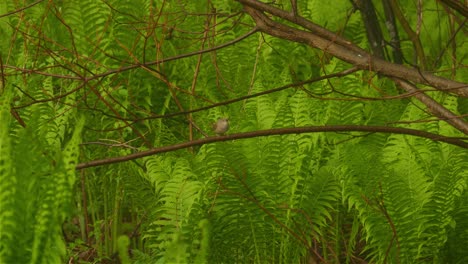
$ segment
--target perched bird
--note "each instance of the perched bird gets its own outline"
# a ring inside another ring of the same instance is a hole
[[[229,127],[229,123],[228,118],[219,118],[217,122],[212,125],[213,132],[214,132],[219,136],[224,134],[228,131]]]

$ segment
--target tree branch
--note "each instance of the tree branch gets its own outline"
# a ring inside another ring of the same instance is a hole
[[[468,135],[468,124],[462,120],[459,116],[457,116],[436,101],[424,93],[417,93],[419,90],[413,85],[401,79],[393,78],[394,81],[402,88],[410,93],[414,92],[414,97],[419,100],[428,107],[429,111],[438,117],[443,117],[443,119],[454,127]]]
[[[468,18],[468,8],[466,5],[466,1],[464,5],[463,2],[464,1],[450,0],[439,0],[439,2],[441,2],[445,4],[451,8],[455,10],[466,18]]]
[[[448,89],[461,96],[468,96],[468,85],[441,78],[428,73],[424,73],[412,68],[388,62],[384,60],[371,55],[364,50],[358,51],[357,48],[349,49],[342,45],[337,44],[333,41],[324,38],[310,32],[290,27],[274,21],[268,17],[261,11],[249,6],[252,2],[256,3],[256,1],[250,0],[237,0],[247,4],[243,7],[246,11],[254,20],[258,28],[262,31],[273,36],[309,45],[320,49],[354,65],[359,68],[376,72],[383,74],[395,80],[407,80],[412,82],[430,85],[439,90],[448,91]],[[438,117],[442,119],[449,120],[451,125],[468,135],[468,124],[445,108],[427,95],[418,93],[417,99],[423,103]],[[410,92],[415,92],[419,90],[414,86],[410,86],[406,83],[398,82],[402,88]]]
[[[390,37],[390,44],[392,51],[394,63],[401,64],[403,63],[403,55],[401,49],[400,42],[400,38],[398,33],[398,29],[395,21],[394,14],[389,2],[390,0],[383,0],[382,3],[386,19],[385,25],[386,25],[388,33]]]
[[[423,47],[420,39],[418,35],[411,28],[408,22],[405,18],[398,4],[395,0],[389,0],[389,3],[391,7],[394,14],[398,20],[413,44],[419,61],[419,65],[420,65],[422,69],[427,69],[426,61]]]
[[[413,129],[392,127],[380,126],[339,125],[333,126],[317,126],[290,128],[284,128],[264,130],[240,133],[223,136],[204,138],[188,142],[181,143],[173,145],[155,148],[149,150],[131,154],[130,155],[91,161],[78,164],[76,168],[78,170],[86,168],[128,161],[160,153],[163,153],[210,143],[257,137],[279,135],[309,133],[326,132],[356,132],[379,133],[390,133],[416,136],[450,144],[464,148],[468,148],[468,143],[462,140],[468,140],[468,138],[463,138],[463,139],[444,136],[423,131]]]
[[[374,6],[371,0],[355,0],[354,3],[359,9],[362,17],[363,22],[365,26],[368,39],[372,52],[377,58],[385,59],[384,50],[383,51],[384,40],[383,36],[377,17]]]
[[[244,9],[254,20],[261,31],[276,37],[306,44],[324,51],[342,60],[352,64],[361,69],[373,71],[391,77],[395,77],[417,83],[428,85],[445,92],[451,92],[460,96],[468,97],[468,85],[463,83],[436,76],[426,72],[422,72],[418,69],[392,63],[372,56],[366,51],[337,35],[320,27],[305,19],[298,16],[295,17],[291,14],[282,10],[254,0],[236,0],[244,5]],[[305,31],[290,27],[274,21],[267,17],[263,12],[267,12],[301,26],[302,26],[310,31]]]

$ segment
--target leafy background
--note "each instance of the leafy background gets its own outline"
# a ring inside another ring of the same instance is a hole
[[[323,133],[271,136],[221,142],[146,157],[142,159],[74,171],[79,162],[115,157],[204,137],[202,132],[210,134],[210,124],[221,117],[230,117],[231,133],[276,128],[341,124],[368,125],[387,125],[417,129],[447,136],[462,137],[463,133],[431,115],[422,104],[410,97],[387,99],[383,96],[401,94],[394,83],[371,72],[358,71],[339,78],[327,79],[191,113],[187,111],[349,69],[350,65],[311,47],[257,33],[218,49],[208,50],[248,34],[254,24],[238,2],[231,1],[1,1],[0,9],[0,51],[2,70],[0,117],[0,263],[216,263],[466,263],[468,243],[468,156],[465,149],[426,139],[395,134]],[[465,28],[457,30],[467,19],[437,2],[400,1],[398,5],[412,28],[418,26],[427,62],[424,66],[441,76],[462,82],[467,81]],[[345,37],[362,48],[370,50],[362,18],[349,1],[334,1],[325,4],[321,1],[298,1],[299,15]],[[455,113],[466,116],[468,105],[466,98],[439,92],[429,92],[436,101]],[[400,28],[402,50],[407,64],[418,64],[413,44]],[[381,3],[374,3],[382,29],[385,23]],[[290,10],[290,1],[276,1],[277,7]]]

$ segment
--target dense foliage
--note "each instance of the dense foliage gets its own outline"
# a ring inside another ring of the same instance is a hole
[[[367,125],[409,128],[467,140],[464,133],[436,115],[410,93],[405,92],[391,79],[369,70],[350,70],[354,66],[324,51],[303,44],[253,31],[255,23],[238,1],[93,0],[43,1],[0,1],[0,94],[0,263],[11,263],[169,263],[468,263],[468,156],[465,148],[421,137],[386,133],[342,132],[283,134],[217,142],[105,165],[76,170],[76,166],[87,161],[117,157],[212,136],[211,123],[222,117],[229,117],[231,127],[228,134],[278,128],[335,125]],[[383,58],[462,83],[467,83],[466,17],[443,3],[456,1],[406,1],[374,1],[376,15],[385,40]],[[369,41],[366,17],[358,6],[369,1],[310,1],[298,0],[297,14],[367,50],[376,53]],[[419,88],[466,124],[468,107],[466,97],[436,90],[420,83]],[[392,52],[384,11],[386,2],[391,2],[401,13],[397,25],[402,62]],[[271,7],[289,11],[295,1],[270,2]],[[418,40],[406,29],[402,21],[406,21]],[[296,29],[300,26],[272,17]]]

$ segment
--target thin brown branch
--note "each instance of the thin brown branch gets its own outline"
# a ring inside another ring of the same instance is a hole
[[[131,154],[130,155],[91,161],[78,164],[76,168],[78,170],[86,168],[128,161],[153,155],[211,143],[241,139],[276,135],[297,134],[306,133],[329,132],[360,132],[383,133],[387,133],[407,135],[411,135],[458,146],[464,148],[468,148],[468,142],[463,141],[462,139],[449,137],[444,136],[428,132],[413,129],[381,126],[340,125],[334,126],[317,126],[290,128],[284,128],[264,130],[240,133],[222,136],[218,136],[199,139],[194,141],[186,142],[173,145],[155,148],[149,150]]]
[[[39,0],[37,1],[32,3],[28,5],[13,11],[6,13],[2,15],[0,15],[0,18],[8,16],[16,13],[21,12],[38,4],[44,1],[45,0]]]
[[[307,247],[310,247],[306,238],[297,233],[282,222],[271,212],[264,206],[262,205],[251,189],[242,178],[234,172],[233,173],[237,180],[241,183],[245,190],[249,193],[251,197],[248,197],[239,193],[232,191],[231,192],[235,193],[239,196],[247,200],[252,202],[259,208],[263,211],[275,222],[282,228]],[[229,189],[225,187],[226,189],[230,191]]]
[[[139,68],[144,68],[148,69],[147,66],[151,66],[161,64],[167,62],[189,57],[201,54],[218,50],[234,44],[250,36],[259,30],[255,28],[250,31],[236,39],[214,47],[206,49],[179,55],[158,60],[145,63],[137,64],[132,65],[111,70],[98,74],[93,75],[89,77],[68,75],[63,75],[39,71],[40,70],[16,67],[8,65],[0,64],[2,75],[2,77],[7,75],[6,73],[2,73],[4,69],[11,69],[15,71],[20,72],[24,74],[35,74],[63,79],[67,79],[81,81],[82,83],[72,90],[67,92],[68,93],[58,95],[51,98],[37,100],[15,107],[15,109],[23,108],[34,104],[52,101],[62,98],[83,88],[89,81],[95,80],[115,74]]]
[[[199,54],[195,68],[194,75],[192,81],[191,90],[191,94],[193,97],[196,93],[196,88],[202,62],[203,58],[203,54]],[[210,22],[213,17],[214,16],[208,15],[206,18],[205,22],[203,35],[200,48],[201,50],[205,49],[205,45],[208,39],[210,30]],[[189,124],[189,139],[191,142],[194,138],[193,128],[194,126],[194,122],[193,118],[191,114],[189,114],[187,118],[188,118]],[[190,104],[191,104],[190,108],[192,108],[193,102],[194,101],[190,100]]]
[[[385,254],[384,262],[385,264],[387,259],[390,254],[390,251],[392,247],[393,242],[395,239],[397,252],[396,256],[397,258],[397,263],[401,263],[400,262],[399,258],[401,249],[400,244],[398,237],[398,233],[395,226],[394,222],[388,212],[385,206],[383,196],[382,186],[383,185],[379,184],[380,194],[382,196],[381,200],[377,201],[377,205],[380,212],[381,211],[385,217],[390,226],[392,230],[393,235]]]
[[[167,114],[161,115],[154,115],[147,117],[137,119],[133,119],[127,118],[124,120],[131,121],[131,124],[147,120],[156,119],[172,118],[171,117],[186,115],[194,113],[199,112],[218,107],[227,105],[241,101],[269,94],[284,90],[290,88],[295,88],[303,86],[303,85],[313,83],[321,80],[339,77],[342,77],[355,72],[359,70],[355,67],[339,72],[321,76],[304,81],[292,83],[276,88],[249,95],[243,96],[228,100],[216,103],[212,103],[204,107],[202,107],[185,111],[175,112]],[[410,97],[414,93],[409,93],[396,96],[379,98],[359,97],[353,96],[357,99],[347,99],[350,100],[377,100],[396,99]],[[322,100],[348,100],[344,98],[327,98],[314,96],[305,89],[301,89],[306,93],[315,98]],[[112,118],[120,119],[120,117],[114,116],[104,112],[98,109],[94,109],[94,111],[98,111],[103,115]],[[119,127],[115,127],[111,129],[101,130],[99,131],[106,132],[113,131],[121,129],[127,126],[121,126]],[[201,130],[199,131],[204,134]]]
[[[345,76],[359,70],[355,67],[352,68],[348,69],[339,72],[330,74],[295,83],[288,84],[280,87],[249,95],[243,96],[236,98],[224,101],[195,109],[179,112],[162,115],[155,115],[137,120],[134,120],[135,122],[140,121],[152,119],[158,119],[172,117],[176,116],[185,115],[192,113],[204,111],[209,109],[230,104],[241,101],[273,93],[284,90],[289,88],[298,87],[311,83],[326,79]]]

